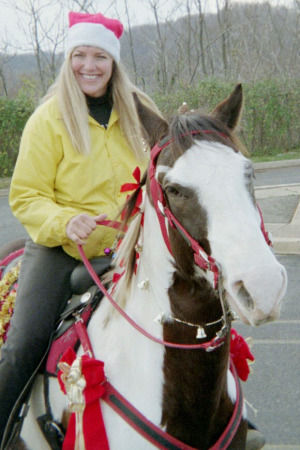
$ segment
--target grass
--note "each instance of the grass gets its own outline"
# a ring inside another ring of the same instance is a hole
[[[271,155],[253,156],[252,155],[251,159],[254,163],[259,162],[263,162],[278,161],[283,160],[300,159],[300,150],[296,150],[294,151],[288,152]]]

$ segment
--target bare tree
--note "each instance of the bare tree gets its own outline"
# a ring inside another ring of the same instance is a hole
[[[218,21],[221,32],[222,52],[222,56],[223,68],[225,77],[227,76],[229,63],[228,60],[229,56],[229,35],[228,30],[229,26],[229,0],[223,0],[223,10],[220,5],[219,0],[216,0],[217,14]]]
[[[21,30],[27,42],[26,49],[21,46],[15,46],[15,51],[28,51],[30,48],[35,55],[38,75],[42,92],[44,94],[55,76],[58,68],[61,62],[59,58],[57,58],[58,50],[62,45],[64,34],[64,8],[63,4],[57,0],[49,0],[46,4],[38,0],[23,0],[22,2],[15,0],[10,0],[9,2],[1,1],[5,6],[12,9],[17,16],[19,29]]]
[[[3,42],[1,47],[0,50],[0,79],[1,81],[4,94],[7,98],[9,96],[8,92],[7,75],[8,77],[6,70],[5,70],[9,62],[14,58],[15,54],[9,52],[10,45],[8,43],[8,39],[6,38]]]

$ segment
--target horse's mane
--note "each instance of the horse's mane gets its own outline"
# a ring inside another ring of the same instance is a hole
[[[140,183],[139,187],[127,200],[120,213],[123,218],[122,223],[121,230],[125,230],[128,229],[118,246],[113,264],[113,269],[105,275],[103,281],[106,283],[112,283],[115,270],[118,266],[121,270],[120,273],[123,273],[114,290],[114,297],[115,301],[124,306],[125,300],[128,295],[131,286],[131,282],[133,278],[136,260],[136,247],[140,232],[143,209],[141,205],[140,211],[134,214],[139,193],[145,185],[147,177],[147,171],[146,171]]]
[[[247,151],[241,143],[234,132],[219,120],[213,117],[192,113],[177,116],[173,118],[170,125],[168,138],[170,142],[171,149],[170,153],[174,156],[174,160],[181,156],[192,145],[195,140],[204,140],[214,142],[219,142],[227,146],[230,145],[235,152],[240,151],[247,156]],[[116,257],[114,261],[114,267],[120,267],[120,273],[124,272],[118,282],[114,291],[114,298],[120,304],[124,305],[126,298],[129,294],[134,277],[134,273],[136,260],[136,247],[140,232],[142,213],[136,213],[132,219],[132,215],[135,208],[139,192],[146,183],[147,177],[147,171],[144,175],[139,188],[129,197],[124,206],[121,213],[124,218],[122,224],[124,230],[128,225],[128,229],[116,253]],[[111,282],[113,278],[114,269],[105,278],[105,282]],[[206,133],[207,130],[213,133]],[[197,134],[193,134],[196,130]]]

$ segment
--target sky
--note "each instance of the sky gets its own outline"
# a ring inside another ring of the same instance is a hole
[[[29,49],[25,35],[21,28],[29,29],[29,17],[25,15],[20,16],[13,8],[4,7],[5,0],[0,0],[0,53],[4,48],[6,43],[11,44],[10,50],[13,49],[19,53],[28,51]],[[149,0],[127,0],[131,26],[149,23],[154,23],[154,17],[153,12],[149,7]],[[167,18],[174,19],[181,15],[186,14],[186,0],[153,0],[159,3],[160,6],[158,10],[160,20],[163,21]],[[127,21],[124,4],[124,0],[95,0],[93,3],[101,8],[101,12],[111,17],[117,17],[121,20],[126,28]],[[202,0],[203,10],[206,12],[215,12],[216,0]],[[18,6],[30,1],[35,4],[45,5],[49,5],[49,0],[17,0],[17,2]],[[272,5],[281,4],[288,6],[293,6],[293,0],[268,0]],[[229,0],[233,3],[246,2],[261,3],[265,0]],[[62,25],[67,25],[67,9],[60,19]],[[45,10],[50,24],[51,14],[51,8],[48,6]],[[219,0],[221,6],[225,0]],[[55,7],[52,11],[55,18]],[[174,11],[174,5],[178,6]],[[16,0],[11,0],[12,4]]]

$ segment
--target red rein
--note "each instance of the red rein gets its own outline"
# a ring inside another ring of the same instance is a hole
[[[141,334],[153,341],[157,343],[168,347],[184,349],[205,349],[217,348],[224,342],[225,338],[214,337],[211,341],[200,344],[178,344],[166,341],[158,338],[152,335],[135,322],[115,301],[105,287],[94,270],[92,266],[86,256],[82,248],[82,246],[78,245],[78,249],[83,262],[90,275],[98,287],[117,311],[121,314],[123,318]],[[99,221],[99,225],[103,225],[103,223]]]

